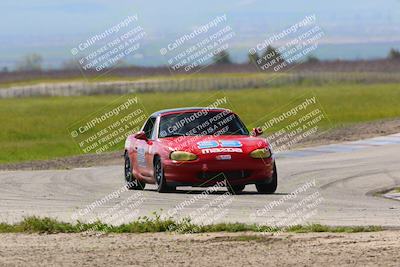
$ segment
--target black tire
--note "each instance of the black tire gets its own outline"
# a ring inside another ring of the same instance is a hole
[[[274,161],[273,170],[273,174],[272,179],[269,183],[257,184],[256,185],[257,190],[259,193],[266,194],[272,194],[276,191],[278,183],[278,177],[277,170],[275,162]]]
[[[170,191],[174,191],[177,189],[174,187],[168,186],[164,175],[164,172],[161,159],[158,156],[154,161],[154,176],[157,186],[157,191],[161,193],[172,192]]]
[[[228,192],[232,194],[239,194],[244,190],[245,186],[246,185],[229,185],[228,183],[227,188]]]
[[[125,153],[124,159],[125,159],[124,169],[125,183],[128,189],[131,190],[143,190],[145,187],[145,183],[140,181],[135,178],[132,172],[131,162],[129,157],[128,153]]]

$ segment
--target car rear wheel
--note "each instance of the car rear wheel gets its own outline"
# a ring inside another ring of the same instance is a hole
[[[229,185],[228,183],[227,188],[229,193],[234,194],[239,194],[244,190],[245,186],[246,185]]]
[[[124,155],[125,161],[124,167],[125,181],[126,185],[128,189],[133,190],[143,190],[145,186],[145,183],[140,181],[135,178],[132,172],[132,168],[130,159],[128,153],[125,153],[125,157]]]
[[[157,191],[161,193],[163,193],[173,191],[177,188],[169,186],[168,186],[165,178],[162,164],[161,159],[158,157],[157,157],[154,162],[154,177],[156,181],[158,188],[157,186]]]
[[[273,174],[272,179],[269,183],[257,184],[256,185],[257,190],[259,193],[268,194],[272,194],[276,191],[278,183],[277,178],[277,171],[275,162],[274,161],[273,170]]]

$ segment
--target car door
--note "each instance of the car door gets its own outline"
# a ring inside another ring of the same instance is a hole
[[[145,124],[142,130],[145,134],[148,140],[137,140],[136,146],[137,156],[137,163],[138,169],[141,175],[148,177],[152,176],[152,168],[153,168],[151,159],[149,158],[152,158],[151,153],[151,149],[153,142],[153,134],[155,127],[156,117],[150,117]]]

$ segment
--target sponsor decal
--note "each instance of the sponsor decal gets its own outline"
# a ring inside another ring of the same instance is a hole
[[[137,150],[137,162],[138,166],[144,167],[146,166],[145,153],[145,149],[142,147],[138,147]]]
[[[216,141],[201,141],[203,142],[198,142],[197,144],[199,149],[212,148],[218,147],[219,145],[220,144]]]
[[[232,140],[223,140],[225,141],[220,141],[220,146],[223,147],[242,147],[242,145],[240,141]]]
[[[241,148],[234,148],[228,147],[225,147],[221,148],[212,148],[202,149],[202,154],[220,153],[241,153],[243,152]]]
[[[213,141],[206,141],[198,142],[197,144],[199,149],[216,148],[220,146],[221,147],[232,147],[237,148],[242,147],[242,143],[240,141],[234,140],[225,140],[217,141],[211,140]]]
[[[130,140],[128,137],[125,142],[125,146],[124,147],[128,149],[130,148],[131,144]]]
[[[231,155],[217,155],[216,158],[218,160],[231,160]]]

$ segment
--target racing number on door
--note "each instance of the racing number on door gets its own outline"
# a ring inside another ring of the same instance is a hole
[[[137,162],[138,166],[142,167],[146,167],[145,150],[145,148],[143,146],[139,146],[137,149]]]

